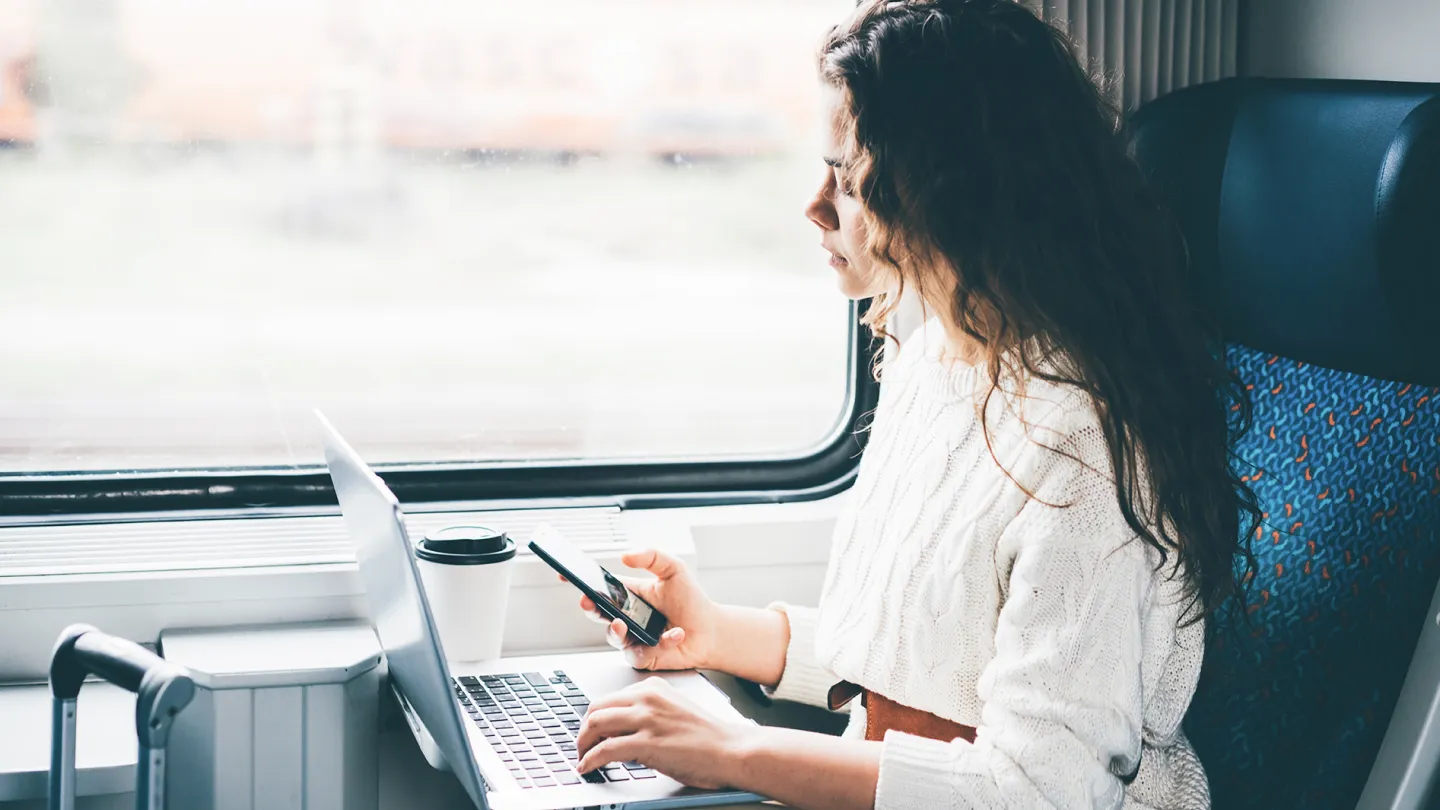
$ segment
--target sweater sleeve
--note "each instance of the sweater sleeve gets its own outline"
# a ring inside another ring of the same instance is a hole
[[[780,681],[774,688],[764,690],[774,698],[828,708],[828,692],[840,679],[821,667],[816,652],[816,628],[818,617],[818,609],[793,606],[782,603],[774,603],[768,607],[786,614],[789,624],[790,637],[786,652],[786,660]]]
[[[941,742],[890,731],[883,742],[875,810],[941,807],[964,808],[1119,808],[1125,796],[1120,775],[1136,772],[1141,748],[1143,700],[1141,679],[1142,615],[1152,587],[1152,569],[1138,540],[1119,547],[1057,532],[1028,541],[1018,550],[1008,576],[1008,597],[998,617],[994,657],[981,674],[978,690],[984,704],[975,742]]]

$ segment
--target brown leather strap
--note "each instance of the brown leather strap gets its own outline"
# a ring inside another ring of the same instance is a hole
[[[948,742],[958,738],[973,742],[976,735],[975,728],[942,718],[932,713],[904,706],[872,691],[864,689],[855,684],[841,681],[829,689],[828,702],[832,711],[840,708],[858,695],[866,709],[866,740],[882,741],[886,731],[893,729],[909,734]]]
[[[886,731],[894,729],[908,734],[949,742],[959,737],[973,743],[977,731],[972,727],[954,722],[925,711],[901,705],[877,693],[866,690],[862,698],[867,720],[866,740],[883,741]]]

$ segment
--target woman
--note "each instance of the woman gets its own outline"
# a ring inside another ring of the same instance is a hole
[[[1208,808],[1206,777],[1180,726],[1200,672],[1206,616],[1238,592],[1236,570],[1253,566],[1239,521],[1256,519],[1253,496],[1232,470],[1229,445],[1249,408],[1206,341],[1212,334],[1186,295],[1183,244],[1125,151],[1114,112],[1081,68],[1064,36],[1009,0],[871,0],[830,33],[819,60],[833,125],[822,186],[807,208],[847,297],[873,300],[866,321],[884,338],[900,295],[912,293],[932,316],[882,368],[883,392],[857,482],[840,520],[819,611],[779,604],[765,610],[714,605],[679,562],[653,551],[630,555],[625,562],[657,575],[635,589],[672,620],[658,648],[635,646],[617,621],[610,632],[641,669],[712,668],[758,682],[780,697],[835,706],[858,694],[844,737],[720,724],[654,680],[593,705],[580,734],[581,769],[636,759],[691,785],[741,787],[802,808],[1057,807]]]

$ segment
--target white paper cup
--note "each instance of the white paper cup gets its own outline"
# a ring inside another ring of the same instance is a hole
[[[501,654],[511,574],[516,545],[505,533],[483,527],[456,526],[428,534],[416,547],[416,561],[446,657],[451,662],[476,662],[497,659]]]

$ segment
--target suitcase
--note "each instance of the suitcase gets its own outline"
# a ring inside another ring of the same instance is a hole
[[[74,810],[76,798],[76,710],[78,695],[86,677],[93,674],[136,695],[135,723],[139,747],[137,763],[136,810],[164,810],[165,804],[166,754],[169,733],[175,716],[189,704],[196,690],[188,670],[164,660],[134,642],[108,635],[89,626],[76,624],[64,629],[52,654],[49,681],[53,697],[51,752],[48,794],[48,810]]]

